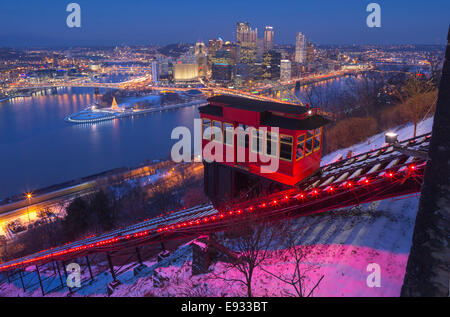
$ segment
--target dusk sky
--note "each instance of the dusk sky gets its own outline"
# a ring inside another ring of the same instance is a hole
[[[273,0],[223,0],[219,1],[181,0],[160,1],[150,0],[115,0],[103,1],[95,0],[59,1],[51,0],[30,1],[18,0],[12,1],[0,0],[0,46],[64,46],[87,45],[133,45],[166,44],[178,42],[194,42],[200,39],[204,41],[220,36],[225,40],[235,40],[235,26],[237,21],[247,21],[259,30],[259,37],[263,36],[264,25],[272,25],[275,30],[275,43],[284,44],[293,44],[297,30],[305,33],[308,40],[320,44],[444,44],[449,26],[450,1],[446,0],[346,1],[324,0],[297,0],[293,1]],[[366,7],[371,1],[381,4],[381,28],[367,28],[366,23]],[[67,28],[66,23],[67,13],[65,9],[70,2],[78,2],[81,7],[81,28]]]

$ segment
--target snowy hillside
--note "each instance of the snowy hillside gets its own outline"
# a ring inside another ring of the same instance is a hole
[[[291,228],[297,233],[296,244],[305,251],[306,256],[301,266],[308,269],[307,278],[311,287],[323,275],[323,280],[313,294],[315,296],[399,296],[406,267],[418,204],[418,194],[405,197],[399,197],[316,215],[294,219]],[[225,274],[226,264],[221,262],[210,265],[211,272],[207,274],[191,276],[192,249],[189,243],[179,248],[159,264],[155,259],[146,263],[148,267],[136,278],[131,268],[117,277],[122,282],[111,296],[246,296],[246,289],[241,283],[226,281],[216,277],[218,275],[230,280],[240,277],[240,273],[232,269]],[[291,286],[280,281],[264,271],[257,269],[253,280],[254,296],[289,296],[294,293]],[[263,266],[264,269],[275,274],[293,272],[293,259],[287,256],[284,250],[272,250]],[[384,145],[384,134],[379,134],[360,144],[334,152],[324,157],[324,164],[329,163],[340,152],[345,156],[350,149],[355,153],[361,153]],[[81,288],[73,296],[106,296],[107,285],[112,279],[108,273],[102,273],[94,282]],[[12,284],[4,282],[0,285],[0,296],[41,296],[40,289],[36,287],[24,293],[18,281]],[[371,263],[377,263],[381,270],[381,287],[368,287],[366,280],[370,273],[367,266]],[[412,125],[396,129],[400,140],[412,137]],[[418,126],[418,135],[431,131],[432,119],[427,119]],[[65,296],[68,292],[64,289],[52,293],[47,296]]]
[[[310,269],[308,276],[311,286],[324,274],[324,279],[314,293],[314,296],[399,296],[405,270],[418,202],[417,196],[405,199],[387,200],[362,206],[361,209],[343,213],[338,211],[322,216],[299,218],[295,221],[295,228],[298,232],[297,244],[302,246],[307,254],[303,267]],[[153,287],[154,274],[135,279],[130,272],[121,277],[123,283],[112,296],[246,296],[245,289],[241,283],[223,281],[214,275],[224,276],[228,279],[243,278],[238,271],[228,271],[226,275],[221,274],[226,270],[225,264],[220,262],[212,267],[214,273],[191,277],[191,251],[187,246],[180,248],[173,256],[187,261],[175,260],[173,264],[157,268],[159,279],[166,280],[160,288]],[[257,269],[254,280],[254,296],[286,296],[294,293],[292,287],[262,271]],[[282,251],[272,251],[264,266],[271,273],[292,272],[294,268],[291,258],[284,256]],[[381,269],[381,288],[371,288],[367,286],[366,281],[368,275],[367,268],[368,263],[378,263]]]
[[[342,155],[344,158],[350,150],[353,154],[353,155],[370,151],[385,145],[385,132],[378,134],[371,137],[366,141],[358,144],[356,144],[347,148],[338,150],[327,155],[322,158],[321,165],[325,165],[333,162],[334,158],[340,155]],[[413,124],[408,124],[403,126],[390,130],[390,132],[394,132],[398,134],[398,140],[400,141],[412,138],[413,136]],[[430,132],[431,132],[432,128],[433,121],[433,117],[426,119],[418,124],[416,132],[417,136]]]

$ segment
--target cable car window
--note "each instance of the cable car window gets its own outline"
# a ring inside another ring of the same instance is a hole
[[[211,129],[207,129],[211,127],[211,120],[207,119],[202,119],[202,131],[203,139],[210,140],[211,138]]]
[[[249,148],[249,129],[248,125],[239,124],[238,131],[238,145],[242,147]]]
[[[233,125],[228,123],[223,123],[223,129],[224,143],[227,145],[233,145],[233,138],[234,136]]]
[[[292,159],[292,146],[293,140],[292,136],[281,135],[280,138],[280,158],[284,160],[291,161]]]
[[[320,148],[321,144],[321,142],[322,128],[317,128],[319,129],[315,129],[314,144],[314,151],[318,150]]]
[[[262,133],[262,132],[256,129],[252,129],[251,131],[252,139],[251,148],[252,152],[258,153],[262,153],[263,138]]]
[[[297,139],[296,160],[299,160],[304,157],[305,151],[305,134],[303,134],[297,137]]]
[[[308,130],[307,133],[307,138],[305,144],[305,156],[310,154],[311,152],[312,154],[313,144],[314,130]]]
[[[267,155],[276,157],[277,156],[278,148],[278,136],[276,133],[268,132],[267,133],[266,143],[265,154]]]
[[[213,120],[213,122],[212,139],[217,142],[222,142],[222,122]]]

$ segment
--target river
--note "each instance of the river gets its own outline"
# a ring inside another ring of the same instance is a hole
[[[0,103],[0,200],[6,197],[120,167],[135,166],[149,160],[165,159],[169,157],[171,148],[176,141],[171,139],[172,129],[177,126],[186,126],[193,132],[193,118],[199,118],[196,106],[154,113],[136,117],[90,124],[72,124],[64,122],[64,117],[83,108],[94,101],[94,89],[86,88],[64,88],[58,90],[57,94],[45,94],[16,99]]]

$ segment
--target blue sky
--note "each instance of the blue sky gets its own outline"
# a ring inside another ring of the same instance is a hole
[[[236,21],[249,21],[253,27],[258,27],[260,36],[265,25],[272,25],[275,30],[275,43],[294,43],[295,32],[300,31],[306,34],[308,40],[321,44],[403,44],[407,43],[430,44],[445,44],[449,24],[450,0],[404,0],[374,1],[348,0],[344,1],[332,0],[208,0],[166,0],[162,1],[150,0],[43,0],[37,1],[13,0],[0,0],[0,46],[51,46],[143,44],[165,44],[177,42],[193,42],[199,39],[205,40],[220,36],[226,40],[233,40]],[[80,3],[82,15],[82,28],[71,28],[66,27],[67,13],[64,8],[71,2]],[[365,9],[369,2],[378,2],[381,6],[381,28],[368,28],[365,22],[368,14]]]

